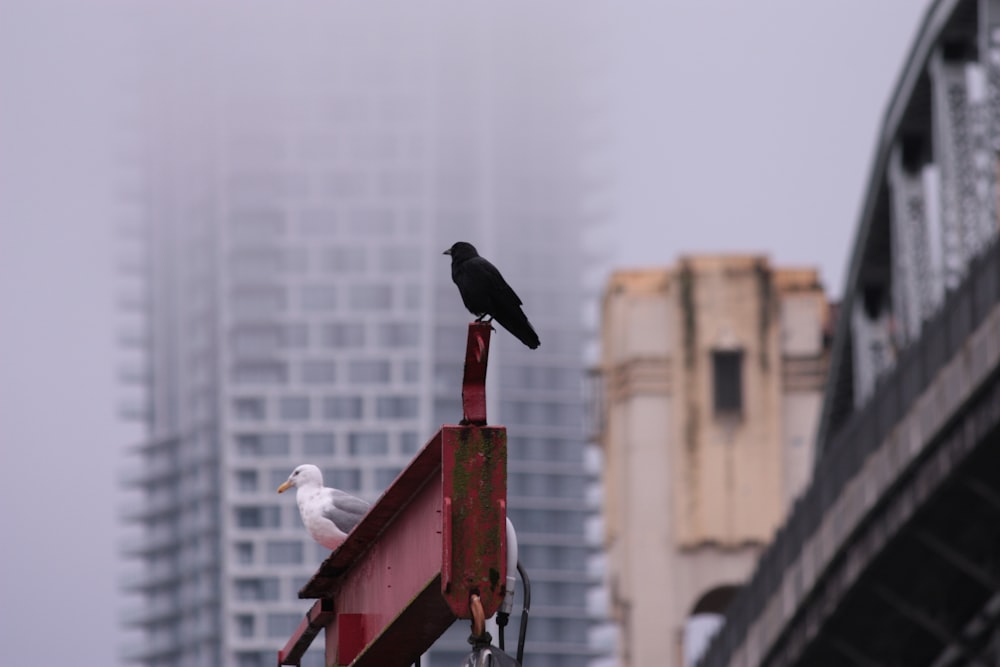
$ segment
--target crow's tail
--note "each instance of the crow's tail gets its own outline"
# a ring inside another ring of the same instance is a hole
[[[538,336],[521,308],[516,309],[500,315],[494,315],[494,319],[530,349],[535,349],[539,347],[540,341]]]

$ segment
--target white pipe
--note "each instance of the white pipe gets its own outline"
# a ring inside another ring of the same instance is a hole
[[[500,608],[500,612],[510,614],[513,608],[514,600],[518,554],[518,547],[516,533],[513,525],[509,517],[506,520],[506,530],[507,552],[506,586],[505,597]]]

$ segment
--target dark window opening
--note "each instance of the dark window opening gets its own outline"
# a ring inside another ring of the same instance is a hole
[[[742,372],[743,350],[716,350],[712,352],[713,368],[714,408],[715,414],[741,414],[743,409]]]

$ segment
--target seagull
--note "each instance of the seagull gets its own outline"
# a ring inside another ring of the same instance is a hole
[[[296,498],[302,520],[310,535],[316,542],[332,550],[338,548],[345,540],[348,534],[360,521],[370,507],[370,503],[340,490],[323,486],[322,473],[318,467],[312,464],[303,464],[294,469],[286,481],[278,487],[277,492],[282,493],[292,487],[297,487]]]
[[[463,302],[467,309],[477,317],[476,322],[482,322],[485,317],[490,316],[489,322],[495,320],[528,347],[533,350],[540,346],[539,337],[532,327],[521,307],[522,301],[508,284],[495,266],[480,255],[472,244],[460,240],[442,253],[452,257],[451,271],[453,280],[458,288]]]

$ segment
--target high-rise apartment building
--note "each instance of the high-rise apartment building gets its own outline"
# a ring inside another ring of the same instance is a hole
[[[813,443],[827,365],[828,303],[815,271],[773,268],[763,256],[695,256],[681,259],[674,268],[615,272],[610,280],[603,300],[601,365],[605,404],[601,441],[604,453],[605,521],[611,603],[619,634],[619,660],[622,667],[687,667],[705,643],[713,620],[702,615],[721,614],[735,589],[750,575],[756,560],[810,476]]]
[[[142,500],[129,512],[143,533],[127,550],[141,568],[128,584],[143,605],[124,620],[145,639],[127,655],[144,665],[270,666],[307,607],[295,594],[328,553],[307,538],[293,499],[274,493],[293,467],[305,461],[321,465],[326,483],[374,500],[440,425],[461,419],[460,381],[468,319],[441,252],[457,240],[469,240],[505,270],[543,342],[531,352],[502,330],[495,338],[488,384],[491,422],[507,425],[509,438],[509,514],[519,531],[521,557],[534,582],[529,649],[532,666],[583,665],[596,652],[587,641],[595,618],[585,602],[594,583],[584,525],[596,509],[586,492],[594,477],[584,462],[582,272],[587,265],[580,234],[594,222],[584,207],[589,184],[587,53],[547,47],[552,23],[532,10],[531,22],[495,10],[370,9],[339,6],[292,17],[286,10],[259,7],[232,15],[165,12],[144,35],[136,78],[137,250],[143,253],[145,408],[149,438],[135,449],[139,462],[128,478]],[[431,665],[453,665],[468,651],[466,625],[445,636],[431,653]]]

